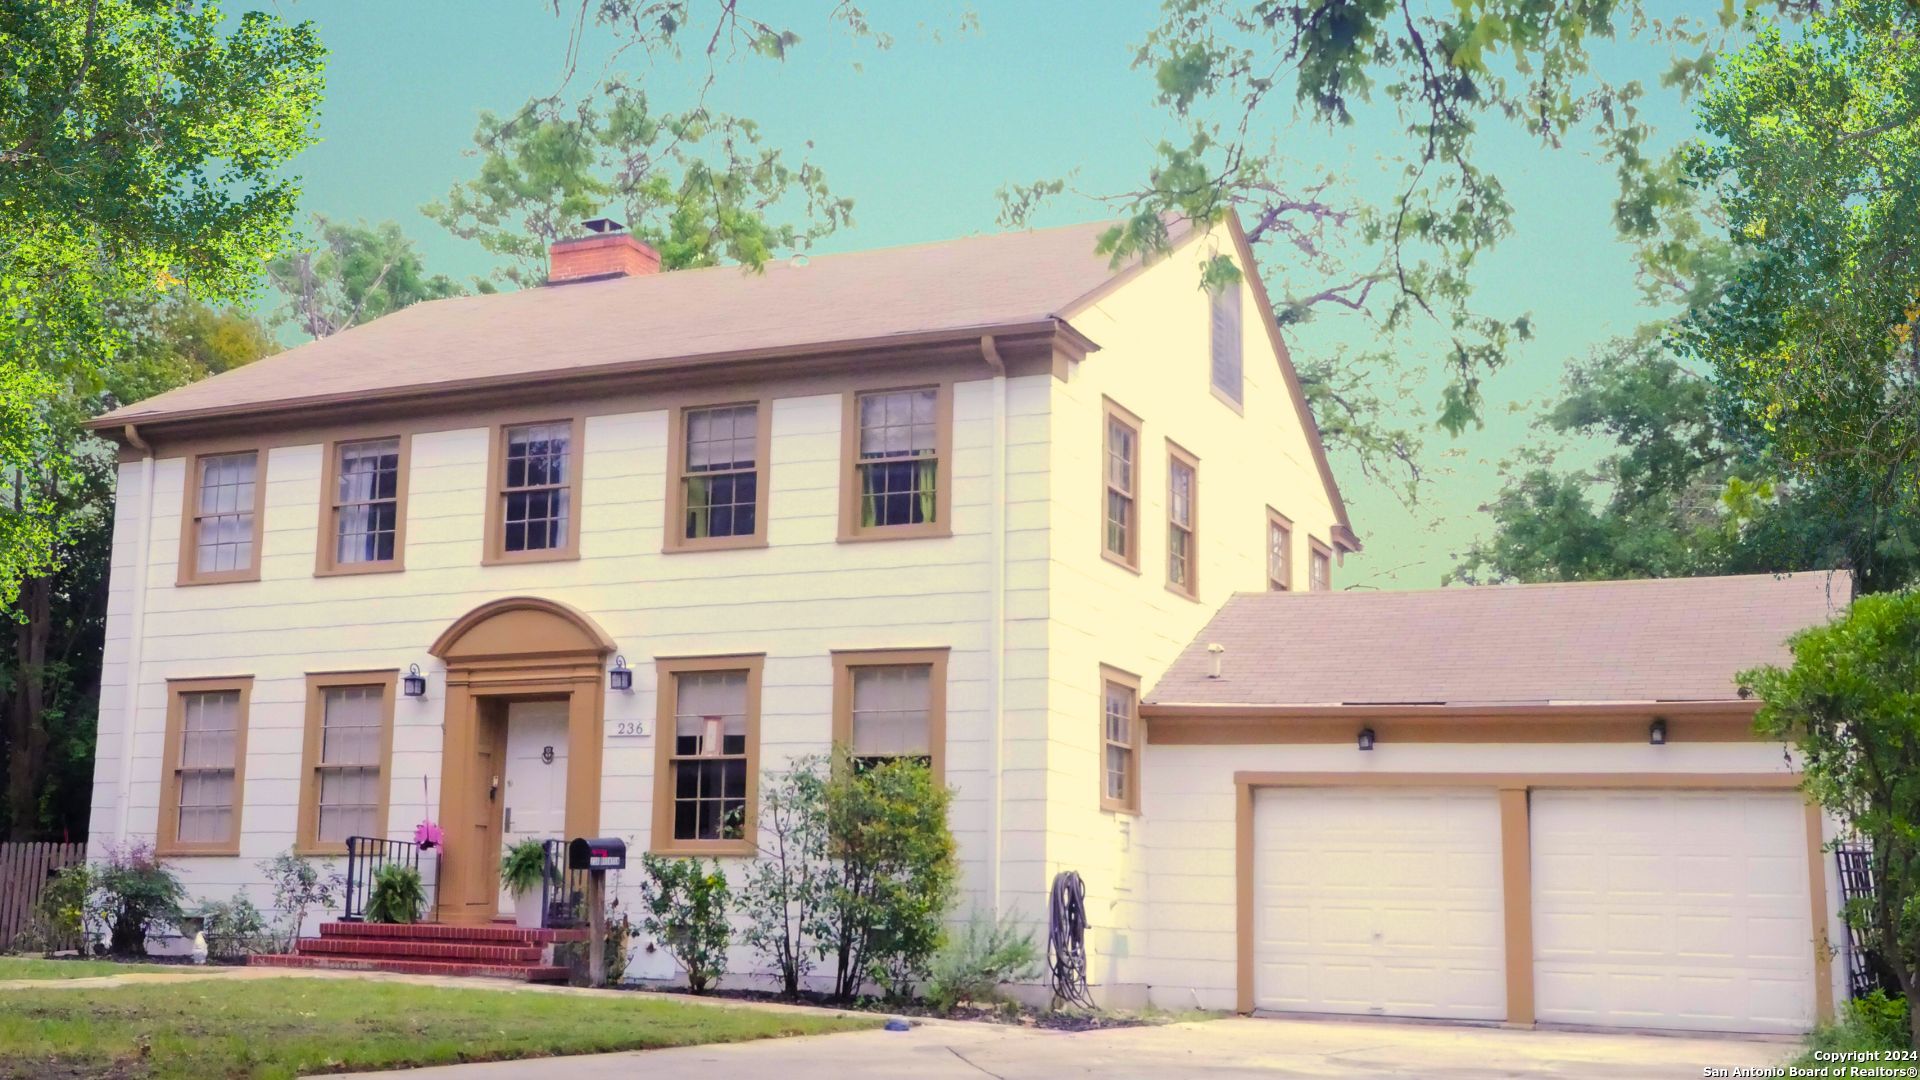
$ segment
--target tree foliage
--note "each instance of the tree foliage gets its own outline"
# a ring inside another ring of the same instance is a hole
[[[710,988],[725,971],[731,929],[727,919],[731,885],[719,860],[710,863],[698,858],[666,858],[648,852],[641,862],[646,875],[642,882],[643,928],[655,937],[687,974],[689,992],[699,994]]]
[[[826,810],[826,759],[813,755],[794,759],[785,770],[765,770],[760,787],[758,858],[748,863],[740,902],[747,919],[743,942],[769,959],[788,997],[797,995],[815,957],[814,944],[830,933],[824,915],[836,875],[830,861]]]
[[[830,930],[818,947],[834,964],[835,996],[845,1000],[858,995],[866,982],[873,981],[894,997],[906,997],[923,978],[942,938],[944,918],[953,900],[958,875],[955,843],[946,819],[952,792],[937,782],[925,762],[897,759],[861,768],[843,754],[835,763],[826,791],[827,829],[835,874],[824,915]]]
[[[1639,80],[1608,78],[1595,67],[1596,52],[1628,40],[1669,51],[1660,90],[1685,95],[1696,90],[1740,22],[1735,3],[1684,16],[1645,0],[1547,4],[1524,0],[1447,3],[1430,0],[1164,0],[1161,22],[1146,35],[1135,57],[1181,133],[1160,142],[1143,182],[1127,190],[1089,193],[1125,218],[1101,240],[1102,249],[1119,260],[1163,245],[1174,217],[1213,223],[1237,213],[1263,262],[1283,326],[1327,315],[1358,321],[1346,347],[1303,371],[1303,386],[1327,426],[1326,441],[1363,472],[1411,495],[1419,481],[1420,430],[1397,415],[1415,377],[1399,360],[1412,347],[1434,355],[1445,377],[1432,410],[1439,427],[1456,435],[1481,421],[1484,382],[1534,330],[1527,312],[1494,310],[1476,291],[1476,274],[1489,252],[1513,235],[1515,213],[1502,178],[1484,160],[1483,143],[1513,130],[1549,151],[1580,142],[1614,168],[1621,184],[1615,226],[1641,250],[1649,290],[1667,291],[1664,277],[1694,278],[1718,260],[1695,217],[1669,211],[1692,200],[1677,159],[1648,151],[1652,128],[1641,109],[1650,88]],[[1288,158],[1281,133],[1290,125],[1385,127],[1402,134],[1397,152],[1382,156],[1391,191],[1379,199],[1334,170]],[[1017,223],[1070,183],[1060,177],[1003,189],[1004,219]],[[1795,18],[1817,5],[1811,0],[1779,0],[1766,6]]]
[[[1786,474],[1841,483],[1863,497],[1870,514],[1849,559],[1864,590],[1891,587],[1920,553],[1920,257],[1920,9],[1899,0],[1844,0],[1791,38],[1775,25],[1763,25],[1755,42],[1723,60],[1698,109],[1705,138],[1687,150],[1688,173],[1725,208],[1729,236],[1742,258],[1721,295],[1682,323],[1678,345],[1710,368],[1745,422],[1764,435]]]
[[[106,363],[126,342],[113,308],[124,301],[147,302],[169,288],[184,287],[203,302],[218,304],[252,293],[260,264],[283,239],[299,189],[285,163],[313,140],[323,52],[314,28],[253,11],[230,20],[212,3],[165,0],[53,0],[5,5],[0,15],[0,293],[0,387],[25,392],[29,401],[70,393],[83,397],[99,391]],[[12,407],[0,429],[0,478],[25,474],[25,498],[8,502],[0,542],[0,604],[12,607],[12,587],[25,574],[49,570],[48,549],[66,526],[59,502],[40,497],[66,480],[71,433],[55,425],[23,431]]]
[[[1806,791],[1869,845],[1876,885],[1872,897],[1851,901],[1845,915],[1850,924],[1864,932],[1910,1002],[1920,988],[1920,591],[1867,595],[1855,601],[1845,617],[1794,636],[1791,667],[1764,667],[1741,673],[1740,684],[1756,693],[1762,703],[1756,722],[1766,736],[1787,742],[1799,757]],[[1920,1048],[1920,1018],[1909,1018],[1911,1045]]]
[[[315,213],[309,242],[269,262],[266,273],[270,283],[284,297],[276,318],[292,323],[312,339],[323,338],[424,301],[462,295],[463,287],[445,275],[429,273],[413,241],[393,221],[342,223]]]

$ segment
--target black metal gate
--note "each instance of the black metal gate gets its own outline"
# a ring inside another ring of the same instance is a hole
[[[1873,896],[1875,887],[1871,852],[1865,844],[1854,841],[1837,844],[1834,850],[1843,905],[1851,905],[1854,900],[1868,900]],[[1884,980],[1863,932],[1848,921],[1846,958],[1849,990],[1852,997],[1859,998],[1883,988]]]

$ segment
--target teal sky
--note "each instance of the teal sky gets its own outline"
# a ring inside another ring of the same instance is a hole
[[[1057,0],[1044,4],[975,0],[978,28],[959,33],[960,6],[875,2],[864,5],[874,25],[897,39],[883,52],[821,21],[828,0],[778,0],[755,13],[800,32],[803,41],[784,64],[750,56],[722,65],[710,104],[761,121],[770,141],[819,163],[836,193],[855,199],[854,224],[815,247],[818,252],[856,250],[994,231],[1000,186],[1077,171],[1077,186],[1098,193],[1140,184],[1157,141],[1178,132],[1154,102],[1151,74],[1130,67],[1137,45],[1158,19],[1157,3]],[[1566,361],[1645,320],[1628,252],[1611,233],[1614,174],[1575,143],[1557,152],[1495,128],[1480,161],[1501,176],[1518,211],[1517,232],[1479,271],[1480,303],[1493,311],[1533,313],[1537,335],[1487,387],[1487,427],[1460,439],[1429,434],[1421,504],[1410,509],[1335,456],[1334,465],[1366,552],[1345,562],[1338,584],[1393,588],[1431,587],[1488,523],[1478,508],[1498,490],[1497,463],[1525,438],[1534,403],[1555,388]],[[331,52],[320,143],[298,160],[306,210],[343,218],[394,219],[419,241],[431,268],[464,279],[487,271],[488,256],[425,219],[417,209],[472,173],[466,156],[478,110],[506,111],[559,85],[568,31],[543,0],[367,2],[363,0],[283,0],[253,5],[317,23]],[[1362,192],[1382,184],[1381,153],[1398,151],[1401,126],[1384,112],[1333,133],[1274,109],[1266,131],[1293,161],[1342,171]],[[699,58],[644,69],[644,85],[662,105],[684,104],[707,67]],[[1350,320],[1327,316],[1290,337],[1296,354],[1367,339],[1369,330]],[[1610,75],[1656,80],[1663,52],[1621,45],[1600,56]],[[1682,103],[1659,98],[1649,116],[1666,143],[1686,133],[1690,121]],[[1068,199],[1052,206],[1040,225],[1104,217],[1098,204]],[[1405,361],[1418,372],[1436,370],[1438,353],[1416,340]],[[1281,250],[1264,255],[1270,278]]]

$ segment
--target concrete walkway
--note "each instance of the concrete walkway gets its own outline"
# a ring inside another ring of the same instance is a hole
[[[1420,1078],[1424,1080],[1481,1080],[1492,1077],[1616,1080],[1699,1077],[1706,1066],[1763,1066],[1780,1064],[1798,1051],[1793,1042],[1518,1030],[1355,1021],[1236,1018],[1208,1022],[1064,1033],[978,1023],[931,1022],[904,1033],[877,1031],[629,1053],[431,1068],[409,1071],[407,1080],[610,1080],[651,1075],[794,1080],[915,1077],[931,1080],[1050,1080],[1078,1076],[1172,1080],[1185,1077]]]

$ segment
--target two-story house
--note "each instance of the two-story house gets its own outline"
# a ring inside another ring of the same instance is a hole
[[[203,898],[263,887],[256,863],[286,850],[339,857],[351,836],[409,841],[423,819],[442,826],[433,918],[483,926],[504,912],[496,872],[502,845],[524,838],[620,835],[636,850],[734,857],[754,851],[758,778],[795,756],[846,744],[858,757],[919,756],[952,788],[964,907],[1043,919],[1055,872],[1077,870],[1087,882],[1092,980],[1109,1001],[1535,1020],[1534,989],[1605,995],[1624,985],[1625,947],[1564,978],[1533,955],[1529,858],[1527,792],[1552,787],[1718,791],[1695,809],[1741,835],[1753,804],[1754,865],[1781,886],[1722,951],[1742,1004],[1709,1025],[1792,1029],[1831,1001],[1828,885],[1777,748],[1752,740],[1729,682],[1737,665],[1776,658],[1785,633],[1825,616],[1824,595],[1804,577],[1740,594],[1747,635],[1695,663],[1681,683],[1559,685],[1554,656],[1592,646],[1596,671],[1640,664],[1608,638],[1525,633],[1506,659],[1551,684],[1477,712],[1405,656],[1464,644],[1486,663],[1508,615],[1404,617],[1328,589],[1356,539],[1242,233],[1233,225],[1174,228],[1169,253],[1118,267],[1094,252],[1099,224],[737,268],[661,272],[651,249],[618,231],[555,244],[546,287],[427,303],[108,414],[96,426],[122,446],[91,844],[149,840]],[[1637,642],[1684,650],[1696,636],[1686,593]],[[1523,590],[1489,590],[1563,628],[1593,614]],[[1639,893],[1594,886],[1584,927],[1626,917]],[[1545,1004],[1539,1015],[1641,1023],[1650,1010]],[[1662,892],[1639,923],[1671,938],[1687,913]],[[1244,271],[1237,287],[1201,289],[1202,263],[1224,255]],[[1395,869],[1457,878],[1455,890],[1366,877]],[[1568,810],[1575,844],[1613,804]],[[1669,989],[1684,966],[1671,940],[1655,959]],[[1779,949],[1747,948],[1747,931],[1780,934]],[[1386,799],[1390,782],[1445,797]],[[1648,747],[1649,723],[1681,745]]]

